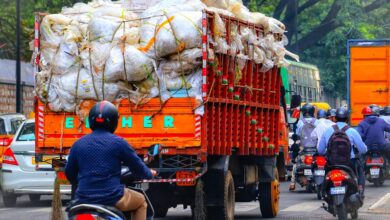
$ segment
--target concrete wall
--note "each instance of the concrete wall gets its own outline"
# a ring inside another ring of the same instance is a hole
[[[0,114],[5,113],[15,113],[16,111],[16,88],[15,84],[1,83],[0,81]],[[34,87],[29,85],[23,85],[22,88],[22,94],[23,112],[21,112],[27,116],[28,116],[31,111],[32,113],[34,106]]]

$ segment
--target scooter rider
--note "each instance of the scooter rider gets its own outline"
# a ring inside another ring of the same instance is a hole
[[[335,117],[336,115],[336,109],[328,109],[327,114],[327,119],[328,119],[333,122],[335,123],[336,121]]]
[[[359,134],[355,129],[348,127],[347,123],[349,118],[349,114],[347,109],[342,107],[336,110],[336,126],[341,130],[346,128],[345,132],[350,142],[351,146],[351,150],[350,155],[351,161],[350,165],[353,170],[355,170],[358,178],[359,192],[362,197],[364,197],[364,193],[365,179],[364,175],[363,166],[359,159],[359,155],[355,154],[354,149],[356,149],[358,154],[362,155],[367,152],[367,147]],[[320,141],[318,148],[318,152],[320,155],[324,155],[327,153],[327,149],[330,139],[335,131],[334,127],[329,127],[324,133]]]
[[[306,103],[301,107],[301,111],[303,118],[298,121],[297,125],[296,136],[299,136],[300,140],[300,144],[301,148],[311,147],[315,147],[316,145],[316,140],[311,137],[311,135],[315,127],[317,126],[318,122],[316,118],[314,116],[315,110],[314,106],[308,103]],[[295,190],[296,181],[295,177],[296,169],[297,166],[295,162],[293,165],[291,181],[289,189],[291,191]],[[301,149],[293,149],[294,153],[294,161],[296,158],[296,156]]]
[[[317,115],[318,123],[316,127],[313,131],[311,135],[316,141],[317,139],[317,147],[318,149],[319,141],[323,134],[327,129],[335,124],[335,123],[330,120],[325,117],[327,117],[327,113],[324,110],[320,109],[319,111],[318,109]]]
[[[390,125],[390,106],[386,106],[386,108],[385,106],[382,112],[382,115],[379,117],[381,118],[388,124]],[[386,143],[390,143],[390,134],[389,132],[385,132],[385,135]]]
[[[382,151],[388,160],[390,160],[390,144],[386,142],[385,137],[385,132],[390,132],[390,125],[385,122],[382,118],[379,118],[380,108],[375,105],[371,107],[372,113],[371,115],[365,117],[358,125],[357,129],[368,148],[370,150],[376,149]]]
[[[77,203],[90,204],[97,204],[110,206],[114,206],[123,212],[132,211],[132,219],[137,220],[146,220],[147,205],[144,195],[135,191],[131,190],[120,184],[121,167],[122,163],[127,166],[138,179],[151,179],[157,173],[153,170],[150,170],[137,155],[130,145],[123,139],[113,134],[117,127],[119,116],[117,109],[111,102],[103,101],[98,103],[90,110],[88,118],[92,133],[84,136],[75,142],[71,149],[65,171],[67,178],[73,185],[77,185],[75,196]]]

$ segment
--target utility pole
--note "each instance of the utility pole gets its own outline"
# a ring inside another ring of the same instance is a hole
[[[20,15],[20,0],[16,0],[17,21],[16,26],[16,112],[21,113],[23,111],[22,107],[21,84],[21,70],[20,43],[21,28]]]

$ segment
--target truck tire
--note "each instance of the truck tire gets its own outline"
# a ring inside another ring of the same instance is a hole
[[[202,180],[200,179],[199,178],[195,187],[195,194],[194,205],[191,206],[193,220],[206,220],[207,218],[207,212],[205,204],[205,197],[206,199],[204,188],[204,184]]]
[[[224,178],[224,185],[223,202],[223,206],[214,206],[208,207],[207,211],[208,217],[209,220],[234,220],[235,208],[235,190],[234,183],[232,175],[230,171],[227,171]]]
[[[29,194],[29,200],[33,203],[38,203],[40,200],[41,195],[37,194]]]
[[[3,194],[2,196],[3,202],[5,207],[13,207],[17,204],[16,203],[17,198],[15,194]]]
[[[274,218],[278,214],[279,208],[279,193],[280,195],[279,186],[279,176],[277,170],[275,170],[275,179],[271,182],[260,182],[259,185],[259,196],[260,208],[262,215],[263,218]]]
[[[153,209],[154,207],[154,217],[159,218],[164,218],[166,217],[168,212],[168,208],[162,207],[157,206],[156,208],[154,205]]]

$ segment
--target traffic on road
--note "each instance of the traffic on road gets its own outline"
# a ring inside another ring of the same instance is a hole
[[[0,219],[139,220],[168,219],[220,220],[272,218],[277,219],[390,219],[390,62],[389,1],[307,1],[205,0],[97,0],[25,1],[8,1],[0,11]]]

